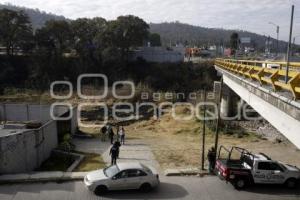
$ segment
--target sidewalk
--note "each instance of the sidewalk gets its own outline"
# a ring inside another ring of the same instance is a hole
[[[15,174],[1,175],[0,178],[0,184],[15,183],[34,182],[40,182],[59,181],[68,181],[83,180],[84,176],[88,173],[84,172],[62,172],[58,171],[56,172],[35,172],[28,174]]]

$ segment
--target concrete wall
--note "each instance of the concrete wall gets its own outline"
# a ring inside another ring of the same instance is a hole
[[[25,121],[34,120],[42,122],[43,126],[38,129],[34,129],[30,130],[26,129],[16,129],[7,136],[2,135],[0,138],[0,174],[19,173],[32,171],[41,165],[50,155],[52,150],[57,147],[58,144],[57,121],[52,120],[49,113],[50,109],[50,105],[38,105],[16,104],[0,104],[0,120],[5,121]],[[71,132],[74,133],[77,129],[77,109],[73,107],[73,113],[71,123]],[[59,107],[55,111],[59,116],[69,110]]]
[[[77,132],[78,122],[77,107],[76,107],[74,108],[73,109],[73,114],[71,122],[71,133],[74,134]]]
[[[51,120],[50,114],[49,109],[50,111],[50,106],[48,105],[40,105],[20,104],[0,104],[0,120],[3,121],[38,121],[42,123],[43,124],[50,120]]]
[[[45,105],[23,104],[0,104],[0,121],[37,121],[42,123],[43,124],[52,120],[50,113],[50,105]],[[77,109],[75,106],[73,109],[73,113],[71,121],[71,128],[72,132],[70,133],[74,134],[76,131],[78,125],[77,120]],[[54,115],[56,116],[60,116],[69,111],[66,107],[59,106],[56,106],[54,110]]]
[[[42,162],[46,160],[50,155],[51,151],[57,146],[57,127],[55,121],[50,121],[39,129],[26,131],[5,137],[0,137],[0,174],[2,174],[28,172],[33,170],[40,166]]]

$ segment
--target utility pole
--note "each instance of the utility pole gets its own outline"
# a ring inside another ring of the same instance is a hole
[[[298,36],[294,36],[293,41],[292,51],[292,55],[294,55],[295,51],[296,43],[295,45],[296,39],[296,38],[300,37],[300,35],[296,35]]]
[[[279,51],[279,33],[280,29],[279,25],[274,24],[276,23],[270,22],[269,23],[269,24],[274,25],[276,28],[277,39],[276,46],[276,55],[278,55]]]
[[[204,89],[204,106],[203,110],[204,108],[203,115],[203,121],[202,128],[203,126],[202,135],[203,133],[202,138],[202,159],[201,166],[202,170],[205,170],[204,166],[205,160],[205,145],[206,129],[206,89]]]
[[[217,154],[218,149],[219,133],[220,120],[221,116],[220,111],[221,101],[223,90],[223,77],[222,77],[220,85],[220,88],[219,97],[217,101],[218,114],[216,124],[216,128],[215,143],[215,150]]]
[[[294,5],[292,5],[291,18],[290,26],[289,41],[287,51],[287,63],[286,70],[285,83],[287,84],[289,80],[289,70],[290,56],[291,44],[293,29],[294,12]]]

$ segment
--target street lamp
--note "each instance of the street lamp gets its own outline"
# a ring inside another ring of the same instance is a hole
[[[277,42],[276,47],[277,45],[276,49],[277,47],[276,53],[278,56],[279,48],[279,33],[280,29],[279,25],[276,24],[272,22],[270,22],[268,23],[276,27],[277,38]]]

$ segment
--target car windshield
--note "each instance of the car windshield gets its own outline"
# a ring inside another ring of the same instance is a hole
[[[142,164],[141,164],[143,168],[148,174],[152,174],[152,170],[150,169],[146,166]]]
[[[284,164],[280,163],[277,164],[279,164],[281,168],[283,168],[284,171],[287,170],[287,169]]]
[[[118,167],[115,165],[104,169],[104,174],[108,177],[112,177],[120,171]]]

